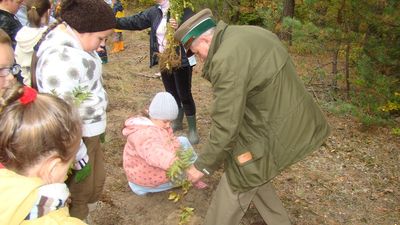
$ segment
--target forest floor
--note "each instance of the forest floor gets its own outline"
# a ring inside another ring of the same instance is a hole
[[[305,159],[291,167],[275,178],[273,182],[294,224],[327,224],[331,225],[346,224],[394,225],[400,223],[400,138],[391,135],[389,129],[380,127],[365,129],[352,117],[334,115],[324,110],[333,131],[324,146]],[[193,225],[202,224],[213,193],[223,170],[218,171],[204,180],[210,187],[204,190],[191,189],[183,199],[176,203],[168,200],[169,192],[158,193],[145,196],[137,196],[130,191],[122,166],[122,156],[125,139],[121,133],[124,121],[130,116],[137,114],[148,104],[155,93],[164,90],[161,80],[154,75],[158,68],[149,68],[149,52],[148,31],[123,32],[126,50],[120,53],[109,54],[109,63],[104,65],[104,83],[109,96],[108,120],[106,140],[104,145],[107,176],[103,194],[96,210],[90,213],[95,225],[178,225],[181,206],[195,208],[189,223]],[[200,154],[211,124],[209,114],[212,97],[210,84],[201,77],[201,65],[197,65],[194,70],[192,90],[197,107],[197,122],[201,142],[193,147]],[[316,58],[293,56],[301,77],[307,76],[307,67],[315,66]],[[262,220],[255,208],[251,205],[240,224],[248,225]],[[308,87],[315,95],[317,101],[321,102],[316,88]],[[188,125],[184,123],[184,131]]]

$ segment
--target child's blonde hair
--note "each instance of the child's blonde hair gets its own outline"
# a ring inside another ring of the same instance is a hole
[[[35,165],[42,159],[50,154],[55,153],[65,162],[69,161],[75,156],[75,152],[70,147],[81,138],[81,122],[79,114],[77,110],[65,101],[53,95],[47,94],[37,94],[36,99],[29,103],[22,104],[18,99],[22,96],[23,92],[22,86],[17,84],[7,89],[0,99],[0,161],[6,168],[22,174],[29,168]]]

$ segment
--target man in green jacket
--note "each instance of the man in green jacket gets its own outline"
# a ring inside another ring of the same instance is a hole
[[[188,54],[195,54],[204,64],[202,76],[212,83],[213,97],[211,114],[212,122],[208,139],[197,160],[187,171],[189,180],[195,182],[205,175],[211,175],[223,162],[225,171],[216,190],[205,219],[206,225],[227,225],[238,224],[252,200],[267,225],[277,225],[290,224],[290,220],[270,181],[285,169],[308,155],[322,144],[329,134],[330,128],[323,114],[296,74],[295,67],[287,51],[276,35],[260,27],[227,25],[222,21],[216,24],[209,9],[204,9],[186,20],[177,30],[174,37],[182,43]]]

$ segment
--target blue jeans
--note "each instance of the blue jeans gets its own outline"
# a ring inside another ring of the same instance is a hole
[[[170,182],[165,183],[155,187],[150,187],[138,185],[130,182],[128,182],[129,186],[134,193],[138,195],[145,195],[148,193],[153,193],[165,191],[174,188],[175,186]],[[178,139],[180,143],[183,150],[187,150],[192,147],[187,137],[181,136],[179,136]],[[190,161],[191,164],[195,162],[198,156],[194,151],[194,153],[193,157]]]

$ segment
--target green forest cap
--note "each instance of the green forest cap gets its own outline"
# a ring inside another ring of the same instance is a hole
[[[189,50],[190,46],[195,39],[205,32],[211,28],[216,26],[216,25],[215,21],[210,17],[212,17],[212,13],[210,9],[206,8],[194,15],[189,18],[183,23],[180,26],[176,31],[174,35],[174,37],[176,40],[181,42],[186,50],[187,51]]]

